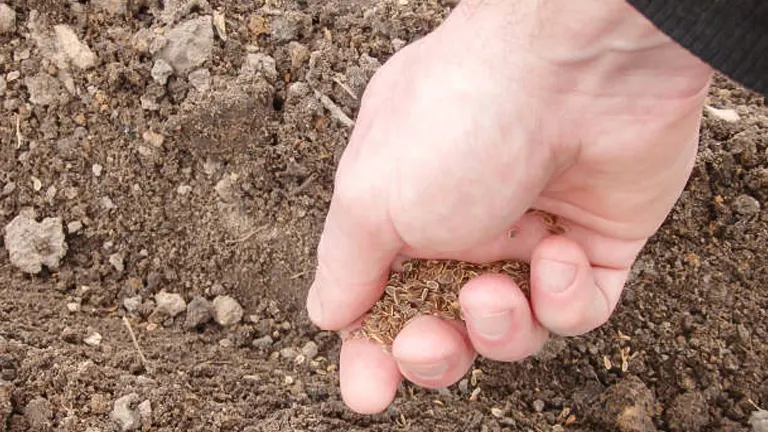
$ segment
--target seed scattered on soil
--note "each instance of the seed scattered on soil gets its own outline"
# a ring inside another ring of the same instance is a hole
[[[19,213],[5,228],[5,246],[9,253],[11,264],[26,273],[35,274],[39,273],[44,265],[51,270],[58,270],[61,260],[67,252],[67,248],[61,217],[46,218],[41,222],[36,222],[31,214]]]

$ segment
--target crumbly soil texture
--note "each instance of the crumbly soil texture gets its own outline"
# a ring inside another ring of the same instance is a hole
[[[339,338],[310,325],[302,306],[313,273],[315,247],[330,198],[334,170],[348,138],[367,81],[392,53],[429,32],[450,12],[453,1],[328,0],[86,0],[80,1],[2,0],[0,16],[0,228],[24,214],[27,222],[59,217],[67,251],[41,231],[31,247],[55,264],[27,274],[10,259],[19,237],[12,236],[0,246],[0,430],[17,431],[393,431],[749,431],[752,412],[768,405],[768,265],[768,216],[764,204],[768,196],[768,112],[763,98],[717,76],[707,104],[737,113],[705,112],[698,163],[680,201],[639,257],[619,307],[608,324],[586,336],[551,340],[542,352],[524,361],[507,365],[480,359],[462,382],[442,390],[424,390],[404,383],[390,409],[376,416],[359,416],[344,408],[338,389]]]

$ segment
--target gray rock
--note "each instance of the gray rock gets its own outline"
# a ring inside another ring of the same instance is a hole
[[[243,309],[235,299],[229,296],[224,295],[215,297],[213,303],[213,316],[215,321],[222,326],[229,326],[238,323],[242,319],[243,313]]]
[[[293,359],[299,354],[297,350],[291,347],[287,347],[280,350],[280,356],[284,359]]]
[[[123,306],[127,311],[132,313],[138,311],[142,303],[142,296],[138,295],[131,297],[125,298],[123,301]]]
[[[162,59],[155,60],[155,62],[151,71],[151,75],[156,82],[162,85],[166,84],[168,79],[173,73],[173,67],[169,63]]]
[[[113,409],[109,417],[118,424],[123,431],[137,430],[141,425],[141,416],[137,409],[133,407],[139,399],[138,395],[135,393],[131,393],[115,400]]]
[[[7,89],[7,84],[4,76],[0,76],[0,97],[4,96],[5,93]]]
[[[742,194],[735,199],[732,204],[732,207],[735,212],[741,215],[747,216],[751,216],[756,214],[760,212],[761,205],[759,201],[753,197],[745,194]]]
[[[291,60],[291,64],[293,68],[298,68],[302,66],[305,62],[309,60],[310,56],[310,52],[308,48],[300,43],[295,41],[293,41],[288,44],[288,49]]]
[[[301,12],[290,11],[275,18],[271,24],[271,32],[273,40],[279,43],[285,43],[299,38],[303,29],[308,25],[309,17]]]
[[[92,0],[91,3],[93,6],[106,12],[111,15],[121,15],[126,14],[127,10],[127,0]]]
[[[80,231],[83,227],[83,226],[82,222],[78,221],[72,221],[67,224],[67,232],[70,234],[75,234]]]
[[[138,409],[140,416],[142,424],[147,428],[151,426],[152,420],[152,409],[150,400],[146,399],[138,405]]]
[[[750,417],[749,422],[752,428],[752,432],[768,432],[768,411],[766,410],[760,409],[753,412]]]
[[[192,72],[188,75],[188,79],[190,83],[198,92],[202,93],[206,92],[210,89],[211,79],[211,75],[209,69],[199,69]]]
[[[9,6],[4,3],[0,3],[0,34],[11,33],[15,31],[16,23],[16,14],[14,10]]]
[[[202,17],[186,21],[176,26],[166,35],[167,43],[158,53],[159,57],[168,62],[178,74],[184,74],[201,65],[211,56],[214,42],[214,35],[211,15],[207,15]]]
[[[188,329],[193,329],[205,324],[211,320],[213,316],[213,312],[211,303],[203,297],[196,297],[190,301],[187,307],[186,319],[184,325]]]
[[[39,273],[44,265],[52,270],[57,270],[61,260],[67,252],[67,247],[61,218],[47,218],[38,223],[29,215],[21,213],[12,220],[5,228],[5,246],[9,253],[11,264],[24,272],[34,274]]]
[[[52,426],[51,421],[53,418],[53,408],[50,402],[46,399],[40,397],[36,397],[28,402],[24,410],[24,414],[30,426],[31,430],[48,430]]]
[[[318,349],[317,344],[313,341],[309,341],[302,347],[301,352],[306,358],[310,360],[314,358],[318,355]]]
[[[260,74],[262,75],[272,82],[276,81],[278,77],[278,73],[276,69],[276,62],[274,58],[262,53],[252,53],[247,55],[244,63],[239,74],[242,76],[250,76]]]
[[[180,294],[161,291],[155,295],[156,308],[153,314],[162,314],[163,316],[172,318],[186,310],[186,303]]]
[[[78,68],[83,70],[91,68],[97,64],[98,58],[86,44],[82,43],[76,33],[68,26],[61,24],[54,27],[58,47],[66,54],[72,64]]]
[[[119,253],[114,253],[109,256],[109,262],[117,272],[121,273],[125,270],[124,259],[123,254]]]
[[[270,335],[266,335],[264,336],[253,340],[252,345],[257,348],[266,348],[270,347],[273,343],[274,342],[271,336]]]
[[[35,75],[24,79],[24,83],[30,95],[30,102],[36,105],[44,106],[55,105],[66,102],[68,98],[64,92],[64,90],[58,80],[44,72],[41,72]]]

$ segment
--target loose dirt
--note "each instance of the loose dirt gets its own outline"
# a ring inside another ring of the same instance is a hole
[[[741,119],[729,122],[708,111],[703,124],[699,159],[683,197],[639,258],[617,312],[608,324],[587,336],[552,340],[538,356],[512,365],[480,360],[464,381],[439,392],[404,385],[388,412],[372,417],[358,416],[345,409],[338,391],[338,337],[310,325],[302,303],[313,273],[314,251],[330,196],[334,169],[348,137],[366,82],[394,51],[432,30],[450,10],[452,1],[339,1],[100,0],[63,2],[7,0],[0,13],[0,226],[4,227],[22,212],[33,212],[38,219],[61,218],[68,250],[56,269],[28,275],[11,264],[6,244],[0,252],[0,430],[116,431],[122,428],[164,431],[341,431],[502,431],[599,430],[748,431],[755,406],[768,407],[768,291],[768,214],[764,208],[768,193],[768,112],[764,99],[718,76],[708,103],[714,107],[735,110]],[[215,31],[181,31],[209,23]],[[243,310],[228,300],[212,304],[217,296],[231,296]],[[182,303],[166,294],[178,294],[188,309],[175,314]],[[186,326],[189,307],[195,315]],[[185,73],[168,73],[167,65]]]

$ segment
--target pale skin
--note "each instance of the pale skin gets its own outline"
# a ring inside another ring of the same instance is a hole
[[[622,0],[464,0],[436,31],[396,54],[380,69],[367,88],[353,134],[338,169],[333,197],[318,249],[318,269],[307,299],[308,315],[319,328],[348,334],[381,295],[390,269],[404,258],[446,258],[477,262],[521,258],[531,263],[530,299],[508,277],[484,275],[469,282],[459,294],[465,322],[447,322],[431,317],[418,318],[399,334],[389,355],[372,341],[345,337],[340,357],[340,384],[344,402],[357,413],[372,414],[387,409],[402,378],[431,389],[454,384],[465,374],[478,354],[499,361],[520,361],[539,350],[551,334],[570,336],[587,333],[608,321],[618,302],[631,266],[650,236],[655,233],[683,190],[695,160],[702,107],[712,73],[711,68],[666,37]],[[539,217],[524,212],[531,207],[557,215],[568,230],[564,235],[549,236]]]

